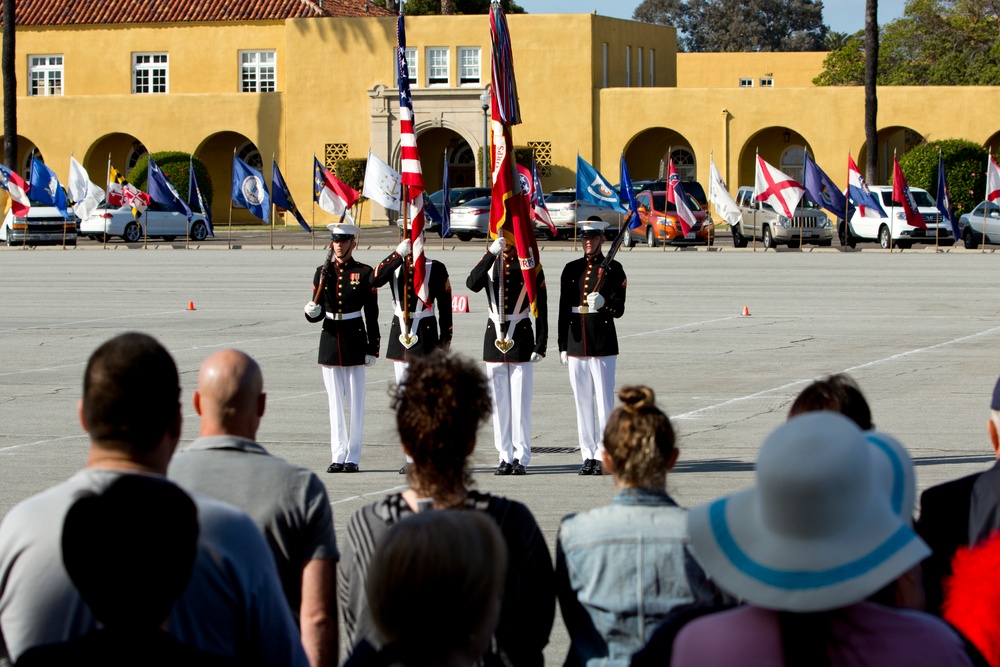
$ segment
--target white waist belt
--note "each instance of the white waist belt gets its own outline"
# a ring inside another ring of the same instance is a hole
[[[409,313],[410,320],[413,321],[419,320],[428,317],[433,317],[436,312],[432,309]],[[400,309],[395,309],[395,316],[401,320],[401,321],[405,319],[404,312]]]
[[[326,318],[337,321],[342,320],[346,320],[355,319],[361,317],[361,311],[356,311],[344,313],[338,313],[327,311],[325,314]]]
[[[491,311],[489,317],[496,322],[506,321],[507,322],[516,322],[527,319],[530,314],[526,311],[521,313],[506,315],[502,318],[498,313]]]
[[[576,306],[571,309],[571,313],[588,314],[594,314],[598,313],[598,310],[590,308],[589,306]]]

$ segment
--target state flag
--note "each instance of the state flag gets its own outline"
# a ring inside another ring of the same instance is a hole
[[[0,164],[0,186],[8,192],[11,203],[11,208],[15,217],[22,217],[26,216],[30,209],[31,204],[30,199],[27,194],[30,186],[21,176]]]
[[[892,201],[902,206],[907,224],[911,226],[926,229],[926,224],[918,209],[918,206],[907,183],[896,156],[894,154],[893,167],[893,178]]]
[[[756,160],[755,181],[753,194],[755,199],[767,204],[780,215],[790,218],[794,218],[794,213],[805,191],[799,183],[786,174],[775,168],[758,155]]]
[[[69,220],[66,194],[55,173],[42,162],[32,156],[29,181],[30,185],[29,197],[35,201],[55,207],[65,220]]]
[[[340,216],[350,217],[349,210],[355,203],[359,197],[359,193],[338,179],[331,173],[314,156],[314,200],[322,210]]]
[[[270,214],[270,198],[262,174],[251,167],[234,154],[233,160],[231,197],[233,202],[247,208],[251,213],[265,222],[269,224]]]

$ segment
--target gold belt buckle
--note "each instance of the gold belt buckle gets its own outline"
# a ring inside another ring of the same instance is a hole
[[[582,305],[578,308],[578,312],[581,314],[587,314],[591,311],[588,305]]]

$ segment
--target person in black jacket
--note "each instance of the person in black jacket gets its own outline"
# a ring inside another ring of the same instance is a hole
[[[379,354],[380,338],[378,315],[377,289],[373,283],[374,273],[372,268],[355,260],[352,255],[360,230],[355,224],[329,224],[334,255],[328,267],[318,266],[313,281],[314,294],[323,278],[322,292],[305,306],[305,318],[311,322],[323,321],[318,358],[329,400],[330,410],[332,462],[327,469],[327,473],[346,472],[359,472],[365,404],[365,368],[374,364]],[[351,418],[349,428],[344,411],[345,403],[349,405]]]
[[[411,241],[405,238],[391,254],[376,267],[374,283],[377,288],[389,283],[392,296],[393,314],[386,354],[387,359],[393,360],[396,384],[403,383],[409,361],[414,358],[425,355],[439,347],[449,351],[453,335],[452,291],[448,271],[443,263],[432,259],[425,259],[425,282],[428,286],[428,297],[426,303],[419,298],[414,289],[414,265]],[[405,464],[399,471],[403,475],[406,471]],[[407,464],[412,461],[407,456]]]
[[[485,331],[483,359],[485,363],[493,404],[494,443],[499,455],[499,464],[495,475],[524,475],[531,456],[531,402],[533,394],[533,365],[545,356],[547,341],[547,294],[543,271],[536,274],[537,333],[532,330],[530,307],[524,277],[519,265],[514,245],[508,247],[501,235],[491,245],[488,251],[473,269],[467,280],[467,287],[475,292],[486,291],[489,313]]]
[[[606,223],[598,220],[588,220],[578,224],[584,250],[584,258],[568,262],[561,276],[558,322],[558,344],[561,362],[569,367],[569,376],[575,399],[580,449],[584,462],[579,475],[602,475],[600,453],[603,449],[603,430],[613,407],[616,363],[619,350],[614,320],[624,315],[627,281],[622,265],[613,260],[608,264],[606,276],[602,276],[605,257],[601,251]],[[595,396],[597,405],[595,427]]]

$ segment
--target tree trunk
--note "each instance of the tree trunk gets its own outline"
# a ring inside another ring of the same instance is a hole
[[[454,13],[453,0],[441,0],[441,15],[450,15]]]
[[[3,124],[4,146],[4,164],[13,171],[18,171],[17,164],[17,126],[15,40],[15,0],[2,0],[3,4],[2,53],[0,57],[0,70],[3,80]]]
[[[865,179],[870,184],[876,184],[878,158],[877,117],[877,98],[876,85],[878,70],[878,58],[879,40],[877,16],[877,0],[866,0],[865,37],[865,137],[867,149],[867,157],[865,167]]]

